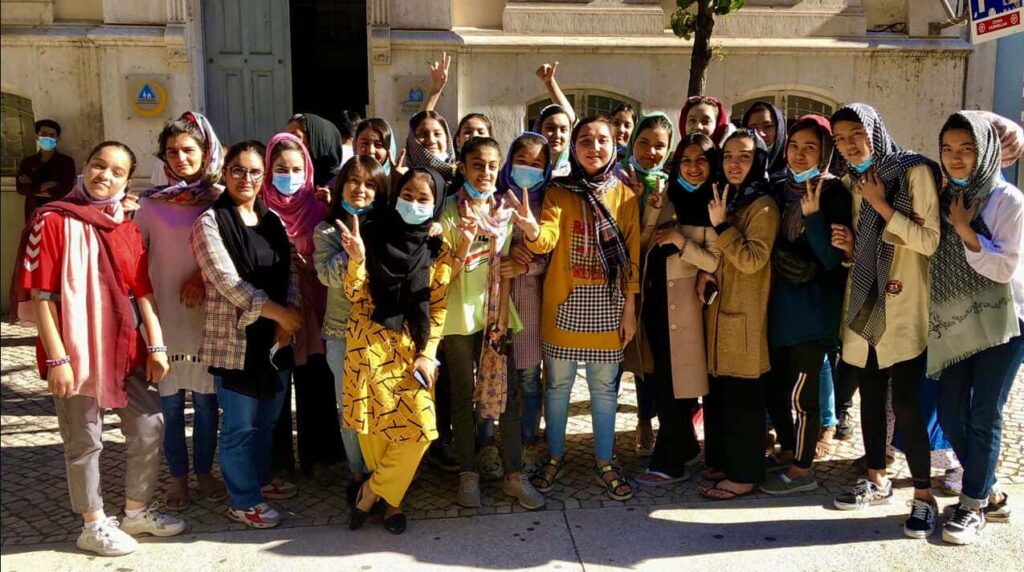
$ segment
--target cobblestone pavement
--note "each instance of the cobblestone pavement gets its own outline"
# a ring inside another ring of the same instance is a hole
[[[44,382],[39,380],[34,363],[34,329],[4,323],[0,327],[0,364],[2,391],[0,409],[0,540],[5,545],[74,541],[80,528],[79,517],[70,511],[65,482],[65,466],[53,403]],[[637,488],[634,498],[626,503],[610,500],[591,474],[593,441],[585,381],[574,386],[567,440],[567,474],[548,496],[547,511],[587,509],[614,506],[645,506],[704,502],[696,492],[699,478],[663,488]],[[457,477],[424,463],[407,497],[404,509],[411,519],[425,519],[524,512],[500,492],[500,482],[483,483],[483,508],[466,510],[455,505]],[[298,479],[300,492],[295,498],[275,503],[285,513],[284,527],[320,526],[348,521],[344,490],[350,476],[347,469],[332,467],[313,477]],[[1009,483],[1024,483],[1024,386],[1019,375],[1006,409],[1000,479]],[[122,505],[125,450],[117,416],[108,413],[104,420],[104,444],[101,462],[106,504],[110,514],[119,513]],[[863,454],[859,436],[852,441],[837,444],[834,454],[816,463],[815,468],[821,487],[805,495],[828,498],[853,481],[859,473],[854,461]],[[617,419],[616,452],[627,471],[643,468],[635,455],[636,395],[634,384],[627,378],[623,383]],[[191,522],[191,531],[200,533],[244,529],[244,525],[226,519],[225,506],[198,499],[181,514]],[[898,486],[909,484],[909,473],[900,454],[891,469]],[[943,471],[934,470],[936,484]],[[165,464],[161,478],[167,477]]]

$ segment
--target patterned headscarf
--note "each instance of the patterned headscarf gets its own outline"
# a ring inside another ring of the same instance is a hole
[[[964,203],[968,207],[976,200],[982,204],[971,226],[979,235],[991,239],[992,233],[981,217],[981,211],[1000,178],[999,169],[1001,158],[999,137],[994,126],[988,121],[974,114],[959,112],[951,115],[943,126],[940,137],[950,130],[961,129],[969,132],[973,138],[977,160],[965,186],[960,187],[953,183],[944,164],[942,169],[950,180],[941,190],[939,196],[943,214],[939,246],[930,261],[931,284],[928,357],[927,375],[937,377],[943,369],[986,349],[999,345],[1020,334],[1010,284],[992,281],[974,270],[967,261],[963,241],[947,218],[949,206],[957,195],[963,195]]]
[[[264,178],[261,195],[269,208],[280,217],[285,226],[289,238],[299,254],[308,261],[312,255],[314,247],[312,238],[314,229],[323,219],[329,205],[315,198],[314,171],[309,153],[298,138],[288,133],[278,133],[271,138],[266,149],[266,169],[271,172],[273,151],[280,142],[289,141],[297,145],[303,154],[305,166],[305,181],[302,187],[292,196],[283,195],[274,187],[270,173]]]
[[[139,197],[182,205],[208,205],[214,203],[224,188],[216,184],[219,180],[224,163],[224,152],[217,136],[207,118],[198,112],[188,110],[179,119],[194,123],[202,133],[205,140],[203,155],[202,176],[193,183],[189,183],[177,177],[165,162],[164,171],[170,185],[157,187],[144,191]]]
[[[845,324],[873,345],[877,345],[886,329],[886,289],[894,253],[894,246],[880,239],[886,222],[865,198],[862,202],[857,228],[852,275],[853,280]],[[872,168],[884,184],[887,200],[897,212],[909,217],[912,208],[907,171],[918,164],[928,165],[938,187],[939,171],[935,163],[923,156],[900,148],[889,135],[877,111],[865,104],[854,103],[837,110],[831,119],[833,129],[838,121],[853,121],[863,124],[870,141],[873,160]],[[861,174],[848,164],[848,173],[853,184],[859,183]]]
[[[447,183],[455,177],[456,171],[456,157],[453,141],[449,127],[446,121],[441,115],[431,111],[421,111],[413,116],[409,122],[409,130],[406,143],[407,163],[408,167],[427,167],[433,169],[442,175]],[[436,119],[440,124],[445,134],[446,149],[444,158],[439,157],[428,151],[424,147],[416,138],[415,131],[421,122],[428,117]]]

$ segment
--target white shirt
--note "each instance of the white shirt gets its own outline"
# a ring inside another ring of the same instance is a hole
[[[970,266],[978,273],[995,282],[1010,284],[1018,319],[1024,320],[1024,265],[1021,260],[1024,249],[1024,194],[1014,186],[1005,181],[999,180],[981,210],[982,219],[991,232],[991,239],[978,235],[981,246],[981,252],[973,252],[965,247],[966,259]]]

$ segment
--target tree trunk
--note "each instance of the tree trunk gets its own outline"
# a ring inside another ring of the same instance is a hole
[[[707,71],[712,55],[710,44],[714,26],[714,18],[712,10],[712,0],[698,0],[697,4],[698,8],[695,25],[694,42],[692,50],[689,77],[688,96],[703,95],[705,88]]]

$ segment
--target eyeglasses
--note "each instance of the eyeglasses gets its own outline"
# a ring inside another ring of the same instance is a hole
[[[265,174],[263,170],[257,169],[248,169],[241,167],[234,167],[228,170],[232,177],[239,180],[245,179],[251,177],[251,180],[256,181],[262,180]]]

